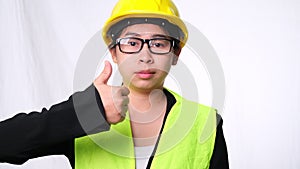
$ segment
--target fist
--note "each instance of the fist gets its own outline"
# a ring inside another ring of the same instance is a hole
[[[107,122],[111,124],[115,124],[120,122],[124,120],[126,113],[128,109],[129,98],[128,96],[130,92],[128,88],[121,86],[113,86],[107,85],[107,83],[112,73],[112,67],[110,63],[111,62],[105,61],[105,66],[102,72],[96,79],[94,82],[94,85],[99,93],[104,107],[107,120]]]

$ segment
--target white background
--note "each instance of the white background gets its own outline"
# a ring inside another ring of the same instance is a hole
[[[197,27],[208,39],[217,53],[222,64],[226,81],[226,102],[223,113],[224,123],[224,131],[228,146],[230,165],[231,169],[300,169],[300,125],[298,121],[300,117],[300,57],[299,53],[300,41],[300,1],[294,0],[237,0],[217,1],[176,0],[175,2],[180,10],[182,18]],[[5,119],[19,112],[39,111],[43,107],[49,108],[52,104],[60,102],[68,98],[73,92],[73,81],[76,64],[81,52],[88,41],[102,27],[104,22],[108,17],[115,1],[93,0],[86,1],[82,0],[0,0],[0,119]],[[54,157],[47,157],[31,160],[20,167],[7,164],[0,164],[0,169],[13,169],[17,168],[32,169],[70,169],[67,159],[61,155]],[[182,56],[185,60],[188,56]]]

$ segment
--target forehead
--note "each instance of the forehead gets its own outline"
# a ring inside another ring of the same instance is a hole
[[[154,24],[137,24],[129,26],[125,28],[124,28],[121,34],[121,36],[132,35],[138,36],[149,35],[149,36],[154,35],[168,35],[166,31],[166,30],[159,26]]]

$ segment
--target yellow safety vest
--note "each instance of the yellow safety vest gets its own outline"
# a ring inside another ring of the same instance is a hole
[[[208,169],[214,146],[216,133],[216,113],[215,109],[187,100],[175,93],[171,91],[177,101],[173,106],[168,115],[162,132],[154,158],[151,165],[151,169],[204,169]],[[135,164],[134,145],[131,132],[130,119],[126,118],[123,122],[111,126],[109,131],[99,133],[75,139],[75,169],[135,169]]]

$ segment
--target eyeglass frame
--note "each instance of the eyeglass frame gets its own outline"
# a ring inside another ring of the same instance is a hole
[[[170,53],[172,49],[175,45],[175,43],[176,39],[169,37],[160,37],[148,39],[144,39],[135,37],[125,37],[123,38],[119,38],[114,41],[116,42],[112,44],[108,47],[111,49],[115,47],[116,46],[118,46],[120,51],[123,53],[128,54],[132,54],[139,53],[143,48],[145,43],[147,44],[149,51],[153,54],[163,55],[166,54]],[[121,46],[120,41],[123,39],[135,39],[141,41],[142,43],[139,50],[135,52],[126,52],[121,49]],[[170,42],[170,48],[168,52],[161,53],[153,52],[151,49],[150,42],[154,40],[166,40]]]

